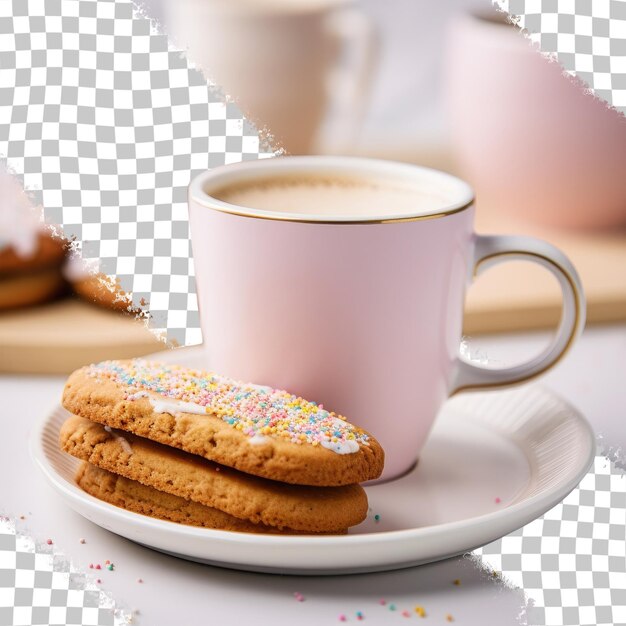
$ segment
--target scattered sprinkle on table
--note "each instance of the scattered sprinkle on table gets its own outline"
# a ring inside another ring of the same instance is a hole
[[[411,614],[408,610],[404,610],[403,612],[402,610],[402,615],[407,618],[408,618],[412,615]]]
[[[380,522],[381,517],[380,514],[375,514],[374,517],[374,519],[376,523]]]
[[[454,581],[453,579],[453,583],[455,586],[459,586],[461,583],[460,579],[455,579]]]
[[[346,622],[347,620],[347,618],[345,614],[339,614],[338,619],[342,622]]]
[[[95,567],[95,569],[100,570],[101,570],[101,566],[100,564],[96,564]]]
[[[380,599],[379,602],[380,605],[382,606],[386,605],[386,600],[384,599]]]
[[[394,604],[390,604],[389,606],[389,610],[394,611],[396,610],[396,605]]]
[[[357,611],[356,614],[357,620],[358,620],[362,621],[364,618],[364,616],[362,612],[361,611]]]
[[[305,599],[303,595],[299,592],[295,591],[293,595],[298,602],[303,602]]]
[[[80,538],[79,541],[80,544],[86,544],[86,540],[84,538]]]
[[[52,545],[53,543],[53,541],[51,539],[47,539],[46,543],[49,545]]]
[[[414,609],[415,613],[420,617],[423,618],[427,615],[425,610],[421,605],[417,605]]]
[[[454,620],[453,616],[450,614],[446,614],[445,619],[446,617],[446,621],[451,622],[455,621]]]
[[[138,578],[137,581],[137,582],[141,584],[142,583],[144,582],[142,578]]]
[[[500,497],[496,497],[495,499],[495,503],[498,504],[502,503],[501,502],[501,501]]]
[[[102,582],[102,581],[99,577],[97,580],[96,578],[96,583],[101,584]]]
[[[114,569],[114,565],[111,563],[106,566],[109,571],[113,571]]]
[[[26,516],[24,515],[20,515],[20,519],[23,520],[27,519],[26,518]]]

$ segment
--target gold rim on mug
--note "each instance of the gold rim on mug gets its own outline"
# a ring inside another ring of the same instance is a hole
[[[474,274],[476,276],[478,268],[483,263],[496,257],[511,256],[521,256],[537,258],[551,265],[560,271],[570,285],[574,297],[575,313],[574,323],[566,344],[555,359],[537,371],[514,380],[509,380],[497,383],[478,383],[464,386],[456,389],[452,392],[451,397],[459,392],[488,389],[512,386],[521,384],[538,377],[559,363],[569,351],[575,340],[580,322],[581,317],[580,294],[569,274],[561,265],[552,259],[538,253],[531,252],[520,250],[512,250],[510,251],[493,253],[482,258],[476,264]]]
[[[255,215],[248,213],[222,207],[215,206],[208,202],[195,198],[195,201],[207,208],[221,212],[242,217],[256,219],[289,222],[308,224],[320,224],[343,225],[384,224],[410,222],[427,220],[445,217],[456,214],[469,208],[474,204],[474,198],[466,204],[456,208],[431,214],[416,216],[385,219],[357,220],[335,220],[299,219],[287,216],[261,215]]]
[[[328,166],[334,161],[347,161],[362,169],[366,166],[386,165],[401,166],[407,170],[412,169],[423,172],[427,171],[435,175],[444,177],[465,187],[468,192],[467,199],[450,205],[432,213],[384,218],[360,219],[347,220],[313,219],[307,216],[300,217],[296,214],[258,213],[258,209],[254,209],[250,207],[241,207],[213,198],[197,180],[206,176],[207,172],[196,177],[190,184],[190,195],[194,202],[202,206],[219,212],[248,218],[296,223],[311,224],[346,225],[385,224],[421,221],[445,217],[459,213],[473,206],[475,202],[475,197],[472,189],[462,180],[451,174],[423,166],[406,163],[399,163],[363,157],[340,157],[307,155],[305,156],[287,156],[235,164],[234,167],[248,167],[261,170],[282,159],[304,164],[304,172],[308,162],[311,168],[320,164]],[[234,166],[229,165],[218,168],[225,167],[229,168]],[[209,170],[209,174],[216,170]]]

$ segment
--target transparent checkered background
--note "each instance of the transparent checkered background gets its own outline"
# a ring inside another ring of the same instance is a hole
[[[117,626],[132,623],[132,614],[117,607],[109,594],[99,589],[96,581],[82,573],[46,543],[37,544],[33,538],[16,533],[15,523],[3,517],[0,521],[0,626],[25,626],[33,624],[43,624],[51,626],[79,625],[88,626]]]
[[[170,47],[166,37],[156,32],[148,19],[136,14],[129,0],[4,0],[0,2],[0,154],[7,157],[11,168],[23,177],[24,186],[38,192],[48,222],[61,225],[65,235],[81,243],[84,258],[100,258],[100,270],[119,279],[123,290],[131,292],[135,306],[147,301],[153,328],[167,331],[167,338],[184,346],[201,342],[187,219],[187,185],[195,174],[217,165],[272,155],[260,142],[257,131],[233,103],[225,103],[222,94],[191,66],[182,53]]]
[[[603,99],[622,113],[626,114],[626,0],[493,0],[498,7],[510,13],[515,22],[527,31],[529,37],[546,54],[555,57],[567,72],[578,77],[589,86],[595,95]]]
[[[271,149],[261,144],[258,134],[233,104],[229,104],[146,19],[135,13],[130,0],[0,0],[0,151],[30,190],[37,190],[48,222],[60,224],[66,235],[81,243],[84,257],[100,259],[100,270],[120,279],[122,287],[133,294],[134,304],[147,300],[154,328],[166,330],[169,339],[188,346],[201,341],[188,235],[186,186],[195,173],[220,164],[272,155]],[[530,624],[567,624],[626,623],[626,478],[602,457],[577,490],[542,519],[478,551],[486,565],[501,571],[507,580],[524,588],[534,604],[526,616]],[[621,111],[626,111],[625,0],[495,0],[500,7],[511,12],[545,52],[556,54],[567,71],[578,74],[595,92]],[[116,624],[127,617],[113,611],[112,601],[67,564],[26,537],[17,537],[11,524],[0,524],[0,625],[29,623],[36,618],[48,623]]]
[[[486,566],[501,573],[507,583],[524,590],[531,602],[525,617],[528,624],[559,626],[563,625],[592,626],[599,624],[626,624],[626,473],[603,456],[597,456],[593,467],[580,484],[566,499],[543,516],[511,534],[476,551]]]

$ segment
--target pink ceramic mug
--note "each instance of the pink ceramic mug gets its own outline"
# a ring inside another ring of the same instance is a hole
[[[451,143],[461,172],[475,188],[483,209],[507,213],[526,220],[557,227],[580,228],[607,228],[626,224],[626,177],[623,172],[626,161],[626,118],[616,110],[609,108],[605,102],[585,92],[583,83],[565,75],[560,65],[545,58],[512,26],[498,22],[498,13],[484,15],[462,15],[454,20],[449,34],[446,70],[446,100],[449,116]]]
[[[320,403],[373,433],[387,451],[384,478],[397,477],[412,467],[445,398],[461,390],[495,387],[525,381],[545,371],[562,357],[584,326],[584,298],[576,270],[561,252],[543,241],[521,236],[477,236],[473,231],[473,190],[461,180],[441,172],[411,165],[367,159],[327,157],[281,157],[224,166],[201,174],[192,181],[189,192],[190,223],[207,367],[231,377],[284,389]],[[504,260],[521,259],[537,262],[555,275],[563,291],[563,315],[552,345],[527,364],[494,370],[465,360],[459,355],[465,291],[475,272]],[[318,176],[346,176],[405,185],[437,199],[429,208],[399,213],[393,206],[382,207],[377,216],[295,214],[249,208],[217,200],[211,193],[232,183],[306,174]]]

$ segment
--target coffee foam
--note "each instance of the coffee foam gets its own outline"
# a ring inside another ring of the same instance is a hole
[[[209,194],[215,198],[236,206],[271,212],[316,216],[374,219],[394,215],[417,215],[436,211],[447,203],[443,196],[420,189],[417,185],[397,181],[369,180],[361,178],[309,176],[295,177],[287,176],[242,182],[221,188]]]

